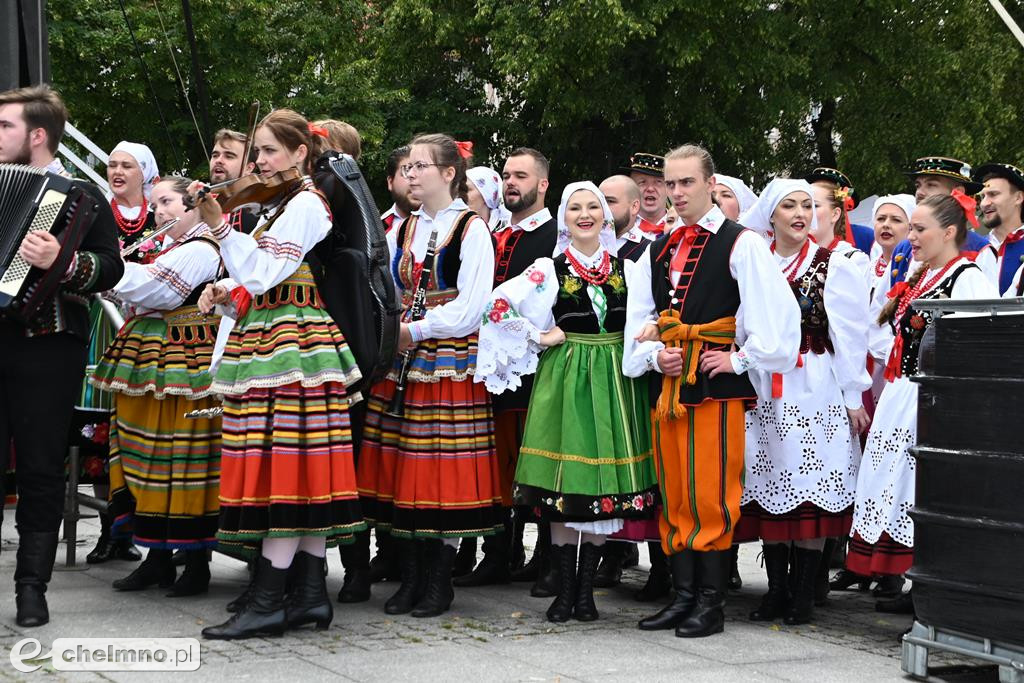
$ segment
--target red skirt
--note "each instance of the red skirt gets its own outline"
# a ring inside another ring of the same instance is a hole
[[[883,532],[877,542],[873,544],[866,542],[856,532],[850,540],[846,562],[847,568],[854,573],[865,576],[896,575],[904,574],[911,568],[913,560],[913,549],[896,542],[888,534]]]
[[[829,512],[810,502],[805,502],[788,512],[778,515],[774,515],[766,511],[755,501],[742,506],[740,519],[733,539],[735,543],[751,542],[759,539],[769,543],[783,543],[792,541],[845,536],[850,530],[852,523],[852,506],[838,513]]]
[[[468,379],[461,382],[442,377],[439,382],[410,382],[406,389],[403,419],[384,414],[396,387],[392,380],[384,380],[372,387],[357,475],[361,504],[368,520],[400,537],[456,537],[489,535],[502,526],[502,500],[501,481],[494,443],[494,424],[488,395],[484,386]]]
[[[220,500],[219,544],[229,553],[252,554],[264,537],[324,536],[331,543],[351,541],[351,534],[366,528],[358,504],[346,389],[342,383],[328,382],[316,387],[303,387],[297,383],[271,388],[253,388],[240,397],[226,396],[224,402]]]

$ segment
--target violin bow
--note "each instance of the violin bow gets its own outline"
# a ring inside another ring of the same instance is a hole
[[[247,137],[243,159],[243,168],[247,164],[251,154],[256,126],[257,126],[260,108],[260,102],[255,99],[250,106],[248,120]],[[257,172],[254,168],[254,172]]]

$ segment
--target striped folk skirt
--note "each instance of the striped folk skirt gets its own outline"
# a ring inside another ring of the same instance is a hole
[[[741,517],[736,528],[733,541],[739,543],[761,540],[768,543],[784,543],[792,541],[842,537],[848,534],[852,524],[853,510],[852,505],[841,512],[831,512],[810,502],[805,502],[786,512],[778,514],[773,514],[764,509],[756,502],[750,502],[741,506]]]
[[[855,532],[849,542],[846,564],[847,568],[854,573],[866,576],[901,575],[909,571],[913,563],[913,549],[894,540],[887,533],[883,532],[876,543],[868,543]]]
[[[110,433],[110,513],[114,517],[113,532],[116,536],[130,534],[139,546],[162,549],[197,549],[215,546],[218,523],[218,499],[221,461],[220,444],[221,431],[219,419],[186,419],[183,414],[189,410],[214,407],[213,398],[190,400],[173,395],[157,401],[152,395],[132,396],[121,394],[116,397],[116,406]]]
[[[687,549],[702,551],[720,551],[730,549],[735,526],[740,516],[745,439],[745,403],[741,398],[727,401],[708,400],[698,406],[688,406],[686,415],[674,420],[658,420],[652,415],[655,464],[662,498],[660,529],[663,549],[668,555]]]
[[[323,536],[330,546],[351,541],[352,534],[365,528],[356,490],[346,387],[334,381],[312,387],[304,387],[299,383],[267,388],[252,388],[241,396],[226,396],[224,401],[220,529],[217,535],[222,550],[236,556],[251,556],[257,552],[262,538]]]
[[[494,425],[486,388],[469,377],[461,381],[441,376],[432,382],[409,382],[406,389],[404,419],[384,414],[397,386],[388,378],[374,386],[369,403],[358,474],[360,498],[367,519],[401,537],[434,538],[490,535],[502,525],[502,493],[494,443]]]

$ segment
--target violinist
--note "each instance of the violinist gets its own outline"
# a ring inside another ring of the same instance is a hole
[[[215,133],[213,150],[210,156],[210,181],[215,184],[237,179],[242,176],[254,173],[256,166],[255,150],[247,145],[248,135],[225,128]],[[233,228],[238,229],[249,235],[256,226],[257,216],[252,212],[241,208],[230,213],[229,221]],[[248,158],[243,161],[248,146],[249,150]]]
[[[258,556],[248,599],[226,623],[203,629],[204,638],[242,639],[314,623],[319,630],[329,627],[334,612],[325,588],[325,548],[365,528],[357,499],[348,409],[361,398],[348,390],[362,375],[338,327],[324,308],[306,256],[330,232],[333,223],[325,199],[310,182],[311,163],[323,150],[327,133],[290,109],[273,110],[257,126],[254,139],[260,176],[246,176],[218,190],[218,199],[191,186],[204,221],[212,225],[230,279],[208,287],[198,302],[204,313],[219,305],[238,322],[222,321],[222,329],[230,328],[223,351],[214,353],[214,391],[224,396],[222,467],[218,542],[234,554]],[[268,207],[251,236],[234,230],[222,219],[223,210],[233,208],[231,197],[240,202],[259,201]],[[283,593],[290,568],[292,577],[287,604]]]

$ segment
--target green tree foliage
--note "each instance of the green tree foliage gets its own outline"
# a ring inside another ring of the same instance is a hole
[[[708,145],[722,170],[761,184],[777,173],[797,174],[820,162],[844,168],[866,194],[905,189],[901,173],[916,156],[945,153],[979,163],[993,159],[1024,162],[1018,134],[1023,122],[1020,86],[1024,52],[987,4],[947,0],[728,0],[716,4],[694,0],[247,0],[191,0],[211,127],[244,128],[248,102],[257,98],[267,106],[290,106],[312,117],[332,116],[355,124],[364,137],[364,165],[376,189],[383,190],[383,163],[388,151],[419,132],[440,130],[475,142],[478,162],[497,166],[512,147],[525,144],[539,148],[553,160],[554,185],[580,178],[603,179],[637,150],[660,152],[689,140]],[[186,101],[199,106],[179,1],[124,0],[145,68],[140,63],[117,0],[49,0],[53,78],[68,100],[74,122],[107,149],[123,138],[148,141],[163,167],[202,174],[206,165]],[[1005,0],[1010,13],[1024,21],[1024,0]],[[170,58],[173,51],[183,83]]]

